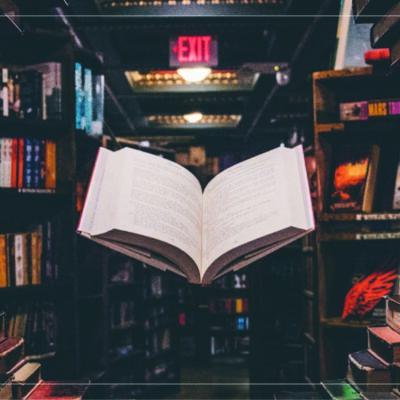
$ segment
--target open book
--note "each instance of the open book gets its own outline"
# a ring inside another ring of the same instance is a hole
[[[99,150],[77,232],[101,244],[142,261],[149,265],[180,274],[193,283],[209,284],[215,279],[232,270],[236,270],[297,239],[314,229],[314,221],[302,147],[298,145],[295,149],[278,148],[244,161],[218,174],[207,186],[203,192],[196,177],[183,167],[171,161],[137,150],[126,148],[113,152],[104,148]]]

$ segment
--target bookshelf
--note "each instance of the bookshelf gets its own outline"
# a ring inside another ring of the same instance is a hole
[[[302,280],[303,276],[302,241],[296,241],[261,260],[255,262],[249,270],[249,283],[250,318],[251,322],[250,337],[249,371],[250,383],[250,398],[254,399],[263,398],[269,398],[274,393],[282,390],[282,384],[288,383],[294,390],[294,384],[303,382],[304,369],[303,360],[303,301]]]
[[[250,327],[249,306],[249,284],[248,275],[245,270],[225,275],[212,283],[209,293],[208,309],[209,311],[209,323],[210,353],[212,358],[225,357],[234,357],[240,360],[246,361],[248,357],[250,343],[249,332]]]
[[[397,168],[400,147],[397,133],[400,121],[397,115],[390,115],[388,102],[397,98],[398,77],[374,74],[372,68],[364,67],[332,71],[316,72],[313,76],[315,139],[318,185],[316,252],[319,302],[318,313],[319,327],[318,331],[319,367],[321,380],[340,378],[346,375],[348,354],[366,347],[365,325],[382,322],[382,301],[371,310],[361,315],[353,310],[347,318],[343,318],[346,296],[351,288],[381,266],[387,256],[398,257],[398,247],[399,213],[393,206]],[[347,211],[331,210],[333,188],[334,164],[335,153],[344,145],[361,143],[380,146],[380,153],[374,187],[369,189],[368,195],[373,197],[372,207],[365,213],[345,204]],[[365,107],[366,114],[358,113],[343,114],[343,103]]]
[[[179,389],[180,371],[179,367],[178,318],[178,301],[177,278],[157,270],[122,254],[99,245],[78,235],[78,269],[79,337],[81,338],[79,356],[79,376],[99,384],[90,386],[89,393],[90,398],[153,398],[166,395]],[[99,147],[103,146],[115,150],[121,147],[128,146],[139,149],[138,144],[130,141],[117,142],[108,136],[99,137],[87,135],[84,129],[78,129],[77,134],[77,161],[78,166],[77,181],[77,204],[78,212],[82,210],[84,198]],[[143,147],[143,151],[149,151],[169,158],[175,156],[173,151]]]

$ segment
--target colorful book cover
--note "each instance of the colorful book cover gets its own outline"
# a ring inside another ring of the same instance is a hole
[[[361,101],[357,102],[342,103],[339,105],[340,117],[340,121],[360,120],[364,120],[368,119],[368,101]]]
[[[338,146],[335,150],[332,174],[332,186],[329,198],[329,206],[330,210],[335,212],[352,211],[361,211],[370,212],[372,208],[379,155],[379,147],[367,144],[350,144],[346,145]]]

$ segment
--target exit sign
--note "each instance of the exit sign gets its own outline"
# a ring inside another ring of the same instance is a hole
[[[217,42],[215,38],[210,35],[194,36],[185,36],[174,36],[170,38],[170,66],[173,67],[210,66],[218,66]]]

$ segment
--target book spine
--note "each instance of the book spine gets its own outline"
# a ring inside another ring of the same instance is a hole
[[[9,285],[8,273],[7,252],[7,244],[6,235],[4,234],[0,234],[0,286],[1,288],[8,287]]]
[[[82,113],[83,91],[82,67],[80,63],[75,63],[75,103],[76,107],[75,112],[75,125],[76,129],[83,129],[82,118]]]
[[[21,286],[25,284],[26,283],[24,277],[24,250],[23,239],[22,234],[15,234],[14,238],[15,254],[14,259],[15,257],[15,285],[17,286]]]
[[[32,188],[33,186],[33,139],[29,138],[26,138],[25,141],[24,155],[23,176],[23,187],[26,188]]]
[[[22,188],[24,184],[24,159],[25,143],[25,139],[21,138],[19,140],[18,152],[17,161],[17,169],[18,173],[17,182],[17,186],[18,188]]]
[[[85,120],[84,126],[85,132],[92,135],[93,108],[93,102],[92,85],[93,85],[92,78],[92,71],[88,68],[84,68],[84,122]]]
[[[56,188],[56,144],[54,141],[48,140],[45,145],[46,147],[45,156],[44,154],[45,160],[45,188],[54,189]]]
[[[37,139],[33,139],[32,144],[33,146],[32,151],[33,149],[32,160],[32,187],[35,188],[40,188],[41,186],[41,141]]]
[[[93,110],[92,133],[94,135],[100,135],[103,133],[104,111],[104,75],[93,75]]]
[[[11,182],[10,186],[15,189],[17,186],[18,165],[18,145],[19,141],[17,138],[13,138],[12,141],[12,153],[11,178]]]
[[[1,84],[2,84],[1,88],[0,99],[0,115],[4,117],[8,117],[9,116],[9,112],[8,91],[8,68],[2,68],[2,79]]]

